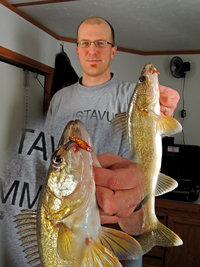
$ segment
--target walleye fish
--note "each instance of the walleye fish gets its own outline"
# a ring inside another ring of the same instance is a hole
[[[127,219],[126,217],[119,222],[120,227],[129,234],[138,235],[137,241],[141,244],[143,250],[143,254],[147,253],[154,245],[165,246],[178,246],[182,244],[182,240],[169,229],[159,222],[155,214],[155,196],[159,196],[172,190],[178,186],[177,182],[168,176],[160,173],[162,153],[162,145],[161,136],[163,135],[167,136],[176,134],[182,130],[182,128],[178,121],[171,117],[164,116],[160,116],[159,92],[158,71],[154,68],[153,64],[146,64],[140,76],[129,104],[127,112],[116,116],[112,122],[112,126],[120,128],[127,134],[129,148],[132,160],[140,164],[143,176],[141,181],[143,190],[142,192],[143,196],[140,205],[141,209],[136,212],[136,211]]]
[[[17,229],[19,228],[23,247],[31,266],[48,266],[62,267],[66,266],[75,267],[82,267],[113,266],[117,267],[121,265],[118,259],[133,259],[138,257],[142,252],[141,246],[134,238],[123,232],[108,228],[102,227],[100,223],[100,217],[95,195],[95,186],[93,170],[93,165],[100,166],[92,147],[92,142],[84,124],[77,120],[69,122],[63,133],[58,147],[51,157],[51,162],[45,183],[42,190],[40,197],[37,211],[24,210],[21,214],[16,216]]]

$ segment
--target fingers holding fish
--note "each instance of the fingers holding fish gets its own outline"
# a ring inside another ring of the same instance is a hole
[[[132,189],[124,190],[111,190],[107,188],[100,186],[96,186],[96,194],[97,202],[100,208],[101,224],[108,223],[114,223],[120,221],[121,218],[128,217],[135,209],[138,204],[141,200],[141,197],[139,191],[141,190],[137,187]],[[114,214],[115,216],[112,215]]]
[[[160,85],[159,84],[160,96],[160,109],[161,115],[172,116],[173,113],[177,106],[178,102],[180,98],[178,92],[170,88]]]
[[[101,223],[114,223],[119,222],[121,218],[129,216],[140,202],[142,197],[142,192],[143,192],[141,184],[141,172],[139,164],[137,164],[130,160],[113,154],[105,153],[106,154],[99,155],[98,158],[103,168],[94,167],[95,178],[96,188],[96,194],[97,202],[100,208]]]
[[[134,188],[140,185],[141,185],[140,180],[142,173],[140,166],[140,165],[126,158],[110,153],[105,153],[103,154],[97,156],[97,157],[102,167],[103,168],[94,167],[95,180],[95,184],[101,186],[108,188],[112,190],[125,190]]]
[[[117,212],[111,215],[110,215],[106,213],[99,207],[100,217],[102,226],[104,224],[113,224],[119,222],[124,218],[128,218],[130,215],[131,214],[133,213],[134,207],[133,208],[132,206],[128,208],[123,211],[123,215],[122,217],[122,212]]]

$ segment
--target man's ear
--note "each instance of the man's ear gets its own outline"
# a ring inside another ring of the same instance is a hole
[[[79,59],[79,50],[77,46],[76,49],[76,51]]]
[[[113,46],[115,47],[112,47],[111,60],[114,59],[115,54],[117,50],[117,46]]]

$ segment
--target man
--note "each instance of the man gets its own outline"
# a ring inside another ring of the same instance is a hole
[[[142,195],[142,189],[140,183],[140,170],[138,165],[128,159],[129,155],[127,147],[122,144],[122,140],[111,133],[109,124],[113,114],[127,111],[128,103],[136,85],[119,81],[115,77],[110,71],[110,61],[114,58],[117,48],[114,43],[114,32],[112,26],[106,21],[101,18],[88,18],[81,23],[78,29],[77,36],[77,53],[82,69],[82,77],[77,84],[71,86],[61,90],[52,99],[47,117],[47,124],[51,125],[51,129],[54,135],[58,135],[64,128],[67,122],[72,119],[81,119],[85,124],[94,143],[94,151],[99,154],[98,158],[103,168],[94,168],[95,176],[97,202],[100,208],[101,224],[119,222],[121,218],[130,216],[140,202]],[[161,113],[170,116],[172,115],[179,99],[178,92],[160,85],[160,93]],[[123,262],[123,266],[141,266],[141,260]],[[133,196],[131,199],[130,194]]]

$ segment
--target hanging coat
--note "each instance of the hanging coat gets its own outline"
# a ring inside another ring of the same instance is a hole
[[[70,60],[66,53],[63,51],[58,54],[57,55],[55,61],[55,69],[52,87],[51,94],[51,99],[55,93],[61,89],[77,82],[79,78],[71,64]]]

